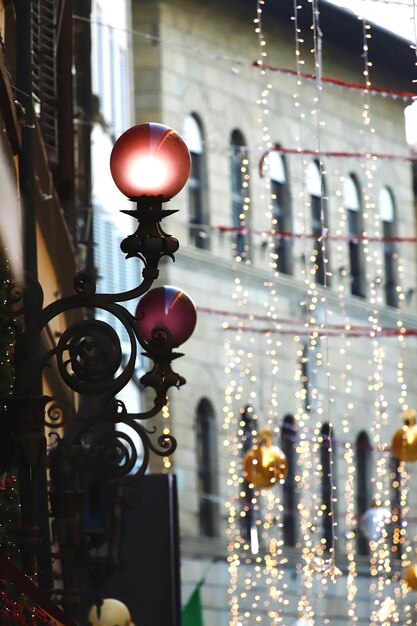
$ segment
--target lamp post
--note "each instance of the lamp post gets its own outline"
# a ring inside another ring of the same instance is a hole
[[[57,539],[63,556],[64,604],[69,612],[75,608],[73,549],[79,528],[80,487],[76,479],[78,470],[85,468],[101,480],[108,480],[117,485],[144,474],[148,465],[150,451],[161,456],[171,455],[177,444],[171,435],[159,434],[156,444],[151,436],[155,430],[150,431],[141,422],[157,415],[166,403],[168,388],[185,384],[185,379],[171,369],[171,362],[180,355],[173,351],[192,334],[196,321],[195,306],[185,293],[173,287],[150,288],[159,275],[158,264],[163,256],[173,257],[180,243],[161,228],[161,221],[176,211],[163,209],[162,205],[178,193],[187,181],[190,170],[190,155],[182,139],[175,131],[160,124],[149,123],[134,126],[121,135],[113,148],[110,165],[115,184],[137,207],[124,212],[138,220],[137,230],[120,242],[127,259],[137,257],[143,264],[141,284],[121,294],[97,294],[93,277],[83,272],[74,278],[75,295],[62,297],[43,308],[42,288],[35,278],[29,276],[23,288],[12,287],[9,299],[15,327],[15,349],[14,354],[15,382],[14,395],[6,399],[5,425],[10,437],[13,460],[17,468],[21,501],[21,542],[26,574],[35,574],[38,531],[36,520],[36,472],[40,465],[53,456],[51,505]],[[126,363],[123,358],[120,340],[111,324],[85,316],[67,327],[51,350],[39,349],[41,333],[52,319],[71,310],[90,311],[95,309],[107,311],[120,321],[127,333],[130,349]],[[137,353],[137,342],[153,362],[152,369],[140,379],[143,385],[154,390],[153,406],[141,413],[130,413],[124,403],[115,397],[133,377]],[[60,400],[40,394],[43,368],[54,362],[64,383],[77,395],[95,398],[93,411],[83,414]],[[143,458],[138,464],[138,452],[131,437],[116,430],[118,424],[127,425],[137,433],[143,445]],[[134,317],[121,303],[141,297]],[[52,445],[46,446],[45,427],[53,432]]]

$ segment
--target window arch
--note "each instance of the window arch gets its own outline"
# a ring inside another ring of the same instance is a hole
[[[363,231],[361,204],[358,183],[351,174],[345,181],[343,187],[343,203],[347,215],[349,237],[361,236]],[[364,297],[365,293],[364,286],[363,259],[362,244],[359,240],[349,239],[349,246],[350,273],[351,281],[351,294]]]
[[[318,238],[322,235],[323,225],[326,227],[327,221],[327,214],[325,202],[325,193],[323,177],[319,165],[315,160],[308,164],[306,175],[306,189],[310,197],[311,211],[312,234],[316,236],[313,255],[315,259],[316,275],[316,282],[322,285],[329,284],[329,277],[326,278],[327,264],[324,253],[323,244]],[[326,257],[328,260],[328,250],[326,250]]]
[[[208,247],[208,237],[206,227],[207,223],[205,205],[206,177],[206,162],[202,126],[196,115],[192,114],[185,118],[183,130],[183,137],[189,149],[191,157],[191,170],[187,185],[188,191],[189,215],[189,233],[190,241],[198,248],[204,249]]]
[[[396,289],[398,280],[397,271],[397,255],[395,243],[391,241],[384,241],[383,249],[384,253],[385,287],[385,301],[387,305],[396,307],[398,303],[398,294]],[[379,197],[379,212],[382,225],[382,233],[384,238],[394,237],[396,235],[395,218],[395,207],[393,195],[391,191],[388,187],[384,187],[380,190]]]
[[[230,167],[231,175],[232,215],[232,227],[238,229],[246,225],[246,221],[248,217],[247,212],[249,204],[249,183],[247,178],[248,158],[248,154],[246,142],[243,135],[239,130],[235,129],[231,134],[230,140],[231,152]],[[249,240],[248,234],[237,231],[232,233],[232,247],[234,255],[244,258],[248,258]]]
[[[217,470],[218,466],[217,459],[217,434],[215,413],[211,403],[208,399],[204,398],[198,404],[196,415],[196,430],[198,473],[199,499],[199,509],[200,529],[203,536],[213,537],[218,534],[218,479]]]
[[[371,480],[372,456],[372,448],[368,434],[364,431],[359,433],[356,442],[356,470],[357,468],[356,500],[357,518],[358,522],[362,516],[372,505]],[[358,546],[358,554],[365,555],[369,554],[369,544],[367,539],[363,534],[359,527],[358,530],[357,538]]]
[[[281,441],[282,449],[287,459],[287,475],[283,485],[283,506],[284,510],[283,523],[283,534],[284,544],[290,546],[295,546],[297,539],[297,498],[295,477],[296,471],[296,456],[297,430],[295,420],[292,415],[286,415],[283,420],[281,431]]]
[[[329,551],[332,546],[333,526],[336,520],[336,513],[333,489],[335,485],[335,455],[334,453],[335,443],[333,427],[328,423],[322,424],[320,442],[320,453],[321,469],[322,473],[321,482],[322,508],[323,512],[323,530],[324,548]]]
[[[271,188],[272,216],[272,229],[282,232],[287,232],[292,230],[291,203],[288,183],[287,181],[286,164],[283,156],[277,152],[271,151],[268,156],[269,164],[269,173]],[[280,273],[292,274],[291,261],[291,238],[277,237],[275,239],[274,252],[276,256],[276,268]]]

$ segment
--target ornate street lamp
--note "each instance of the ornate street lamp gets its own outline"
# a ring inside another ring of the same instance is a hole
[[[137,230],[120,243],[126,258],[136,257],[143,263],[142,280],[139,286],[126,292],[113,294],[97,293],[93,277],[85,273],[78,274],[74,281],[75,294],[60,299],[43,308],[42,288],[34,278],[28,277],[23,290],[15,286],[9,294],[15,329],[15,385],[13,397],[7,398],[5,420],[10,437],[14,462],[17,467],[21,500],[21,538],[24,551],[24,568],[27,574],[35,574],[38,533],[36,518],[35,493],[36,471],[46,457],[45,427],[52,430],[51,445],[56,460],[52,469],[51,508],[61,552],[71,553],[67,546],[75,542],[79,511],[79,490],[74,479],[79,469],[85,468],[97,477],[118,484],[144,474],[148,465],[150,451],[166,457],[175,450],[176,440],[170,435],[161,434],[155,443],[151,436],[157,429],[148,430],[142,422],[157,415],[166,403],[168,388],[185,384],[185,379],[172,370],[170,361],[182,355],[173,351],[192,334],[196,321],[195,306],[185,293],[171,286],[149,290],[159,274],[158,263],[163,256],[173,257],[180,243],[161,228],[161,220],[177,211],[163,209],[162,205],[179,192],[187,181],[191,165],[189,152],[182,138],[173,130],[160,124],[149,123],[131,127],[116,142],[111,155],[111,171],[116,185],[137,207],[125,212],[138,220]],[[130,413],[124,403],[115,397],[133,377],[137,354],[137,342],[153,362],[152,369],[140,379],[143,385],[154,390],[153,406],[141,413]],[[59,399],[39,394],[43,370],[53,359],[65,384],[75,393],[92,398],[90,411],[78,414]],[[56,346],[48,351],[41,351],[40,334],[54,317],[73,310],[82,311],[84,319],[72,323],[61,335]],[[107,311],[121,322],[129,339],[130,353],[124,363],[120,340],[111,324],[86,316],[96,309]],[[131,437],[117,430],[117,424],[127,425],[139,435],[143,448],[143,457],[138,464],[138,452]],[[140,298],[135,317],[120,303]],[[74,586],[71,566],[64,575],[64,586]]]

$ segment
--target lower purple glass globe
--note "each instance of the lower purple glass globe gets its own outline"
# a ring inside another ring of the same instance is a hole
[[[138,303],[135,314],[137,331],[143,342],[148,343],[155,339],[155,329],[160,328],[166,328],[172,336],[173,347],[177,347],[186,341],[193,333],[196,323],[196,309],[193,302],[185,292],[172,286],[164,286],[155,288],[146,293]]]

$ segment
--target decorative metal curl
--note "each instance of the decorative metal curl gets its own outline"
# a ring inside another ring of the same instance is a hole
[[[177,446],[177,442],[175,438],[171,435],[167,434],[163,434],[158,438],[157,442],[160,449],[155,446],[151,444],[151,448],[154,453],[159,456],[170,456],[176,450]]]
[[[69,388],[77,392],[95,395],[100,395],[108,391],[108,386],[113,382],[115,374],[122,364],[122,353],[120,340],[113,327],[105,322],[93,319],[81,321],[70,326],[62,335],[55,350],[58,368],[62,378]]]
[[[177,442],[173,436],[164,434],[159,436],[155,444],[151,437],[156,431],[156,427],[146,428],[136,419],[142,415],[129,414],[124,403],[120,399],[116,399],[105,408],[102,414],[89,422],[85,424],[78,423],[78,428],[73,432],[65,436],[62,442],[62,450],[74,467],[87,466],[99,476],[118,484],[128,484],[145,473],[149,464],[150,451],[157,455],[162,457],[171,455],[177,447]],[[116,430],[118,423],[128,426],[141,440],[143,455],[138,454],[137,446],[130,435],[125,431]],[[110,432],[100,432],[100,427],[113,423],[114,429]]]
[[[46,408],[46,414],[45,425],[47,428],[54,429],[62,428],[64,426],[65,418],[65,414],[64,410],[62,406],[55,401]]]
[[[57,400],[56,398],[49,397],[51,398],[47,398],[47,402],[45,410],[45,417],[44,426],[49,429],[55,430],[67,427],[76,420],[76,412],[71,403],[62,399]]]
[[[128,477],[134,469],[138,459],[138,452],[131,437],[125,432],[115,430],[110,433],[103,435],[95,441],[90,452],[90,456],[93,456],[101,470],[102,475],[112,480]]]
[[[75,276],[74,281],[74,290],[79,294],[86,294],[91,295],[96,293],[96,284],[94,280],[88,273],[84,272],[80,272]]]
[[[47,444],[49,451],[56,447],[61,441],[64,430],[76,421],[76,412],[73,406],[68,402],[62,399],[58,400],[54,398],[49,398],[45,408],[45,413],[44,426],[49,430]]]
[[[153,443],[149,435],[149,431],[139,423],[135,422],[135,426],[134,429],[140,437],[142,441],[144,452],[144,454],[141,466],[137,470],[135,476],[139,477],[145,473],[149,463],[149,453],[151,451],[158,456],[163,457],[170,456],[175,450],[177,446],[177,440],[171,435],[159,435],[157,442],[159,448]]]

